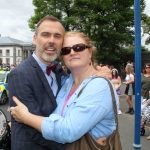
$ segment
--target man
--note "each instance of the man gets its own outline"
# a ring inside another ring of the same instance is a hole
[[[21,64],[14,68],[11,72],[9,78],[9,88],[10,106],[16,106],[12,100],[12,96],[16,96],[20,101],[26,105],[31,113],[38,115],[45,116],[49,116],[53,112],[57,105],[55,99],[58,92],[61,87],[61,85],[67,76],[61,67],[55,60],[58,56],[60,52],[61,46],[62,48],[63,39],[65,32],[64,28],[58,19],[52,16],[47,16],[38,22],[34,37],[34,44],[36,45],[36,49],[34,53]],[[19,149],[24,150],[45,150],[49,149],[54,150],[64,150],[66,146],[65,144],[61,144],[54,142],[46,140],[43,138],[41,133],[30,127],[23,124],[20,124],[15,121],[13,117],[11,119],[12,124],[12,128],[11,135],[12,133],[11,142],[11,150],[15,150]],[[56,67],[53,71],[48,70],[46,71],[47,66],[51,66],[52,65]]]
[[[36,51],[30,56],[24,62],[13,69],[10,74],[9,79],[9,88],[10,106],[15,106],[12,100],[12,96],[16,96],[28,107],[29,111],[35,114],[43,116],[48,116],[53,112],[57,105],[55,99],[57,93],[61,87],[61,77],[65,77],[66,75],[61,68],[62,67],[58,64],[54,72],[51,71],[51,74],[49,75],[46,74],[46,67],[51,65],[55,65],[56,63],[54,60],[59,56],[60,50],[62,46],[63,38],[65,31],[62,25],[57,18],[50,16],[45,16],[37,25],[34,37],[34,43],[36,46]],[[65,145],[46,140],[42,136],[39,132],[23,124],[20,124],[15,121],[13,117],[11,119],[11,124],[12,128],[11,133],[11,150],[15,150],[19,149],[24,150],[45,150],[50,149],[54,150],[56,149],[61,150],[65,149]]]

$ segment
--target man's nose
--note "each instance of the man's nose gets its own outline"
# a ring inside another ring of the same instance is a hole
[[[48,43],[54,43],[54,36],[50,36],[48,39]]]

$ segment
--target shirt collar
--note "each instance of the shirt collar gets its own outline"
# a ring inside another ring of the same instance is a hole
[[[46,69],[47,65],[40,61],[38,57],[36,56],[35,51],[34,51],[32,55],[39,65],[43,71],[45,73],[46,73]],[[52,64],[53,66],[53,63]]]

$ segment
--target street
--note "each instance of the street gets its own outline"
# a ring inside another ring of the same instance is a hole
[[[9,107],[9,102],[5,103],[7,104],[1,105],[0,104],[0,109],[4,112],[8,120],[10,120],[10,116]]]

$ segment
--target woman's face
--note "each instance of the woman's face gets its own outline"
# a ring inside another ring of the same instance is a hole
[[[145,68],[146,73],[150,73],[150,66],[146,65]]]
[[[63,60],[67,68],[69,68],[71,70],[77,68],[83,68],[83,69],[88,66],[89,66],[89,64],[91,61],[91,56],[92,54],[90,53],[88,48],[84,49],[83,51],[77,52],[75,52],[72,48],[70,53],[66,55],[62,55]],[[63,47],[71,47],[77,44],[81,44],[81,43],[86,45],[84,40],[81,38],[77,36],[67,36],[69,37],[65,37],[64,40]]]
[[[113,74],[114,75],[116,75],[116,71],[114,69]]]

